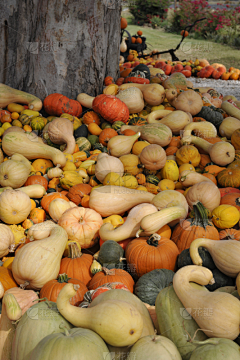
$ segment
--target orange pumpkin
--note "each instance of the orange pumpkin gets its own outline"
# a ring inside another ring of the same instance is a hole
[[[176,153],[178,150],[178,148],[174,146],[170,146],[166,148],[166,156],[172,155],[176,155]]]
[[[143,34],[141,30],[137,31],[137,34],[140,36]]]
[[[31,175],[31,177],[30,175],[24,185],[25,186],[33,185],[38,184],[42,185],[47,191],[48,187],[48,183],[47,179],[43,176],[37,175]]]
[[[220,240],[235,240],[239,241],[240,239],[240,230],[232,229],[224,229],[226,230],[221,230],[219,233]]]
[[[213,224],[209,221],[205,207],[199,202],[197,204],[193,205],[194,217],[187,219],[176,226],[173,232],[172,236],[172,240],[177,246],[180,252],[186,249],[188,249],[193,241],[198,238],[205,238],[215,240],[219,240],[219,235],[218,231]]]
[[[69,201],[69,199],[64,195],[58,192],[53,192],[55,193],[50,193],[46,195],[44,195],[41,201],[41,207],[47,212],[48,212],[50,203],[53,200],[57,198],[60,198],[64,200]]]
[[[205,173],[202,175],[209,179],[216,185],[217,185],[217,181],[214,175],[213,175],[209,173]]]
[[[78,205],[80,204],[82,199],[84,195],[89,195],[92,189],[92,187],[88,184],[77,184],[70,188],[67,194],[68,199]]]
[[[142,40],[139,36],[136,40],[136,43],[141,44],[142,44]]]
[[[70,99],[67,97],[61,94],[57,93],[54,93],[49,95],[45,98],[43,103],[44,109],[45,110],[47,114],[52,115],[59,116],[64,113],[65,113],[78,117],[81,115],[82,111],[82,107],[80,103],[78,101]]]
[[[236,193],[231,193],[224,195],[221,199],[220,205],[225,204],[230,205],[236,207],[240,212],[240,194],[235,192]]]
[[[6,268],[1,266],[0,269],[0,281],[3,287],[4,291],[4,292],[10,289],[18,286],[14,279],[10,270]]]
[[[98,114],[93,111],[88,111],[90,112],[85,113],[83,117],[83,123],[87,125],[89,125],[91,123],[97,123],[95,124],[100,125],[100,119],[98,115]]]
[[[109,76],[108,76],[104,79],[104,83],[106,87],[107,86],[113,83],[113,77]]]
[[[87,287],[92,278],[92,275],[90,271],[90,268],[92,264],[93,260],[93,256],[90,254],[85,254],[80,251],[78,246],[76,242],[69,242],[68,247],[68,257],[66,257],[61,260],[59,274],[63,273],[67,273],[70,278],[71,278],[77,279],[83,282]]]
[[[210,155],[205,154],[201,154],[201,159],[199,165],[198,165],[201,170],[205,170],[203,169],[205,168],[207,164],[211,162],[211,160],[209,156]]]
[[[126,19],[122,17],[121,18],[121,29],[125,29],[126,28],[128,24]]]
[[[107,146],[109,140],[113,137],[118,135],[118,134],[114,129],[110,128],[107,128],[103,130],[102,131],[99,136],[99,141],[103,146]]]
[[[79,285],[79,287],[76,292],[76,295],[70,299],[70,304],[75,306],[79,306],[79,304],[83,301],[84,297],[84,295],[88,290],[85,284],[80,281],[80,280],[73,278],[69,278],[67,274],[63,273],[65,274],[60,274],[57,279],[58,280],[51,280],[46,283],[42,288],[40,292],[40,298],[47,298],[49,301],[56,302],[59,293],[64,286],[68,283]]]
[[[233,187],[237,188],[240,187],[240,168],[228,168],[224,170],[220,171],[217,177],[218,184],[222,187]]]
[[[174,271],[176,267],[176,262],[179,252],[177,247],[174,242],[166,238],[162,237],[158,240],[160,235],[153,235],[148,238],[144,238],[144,237],[132,240],[128,245],[125,251],[125,255],[129,266],[134,266],[134,270],[133,273],[140,277],[145,274],[155,269],[160,269],[162,268],[172,270]]]
[[[175,137],[172,137],[172,138],[168,146],[169,147],[175,147],[180,148],[182,146],[181,143],[181,137],[179,136]]]
[[[216,177],[221,171],[227,169],[216,165],[209,165],[205,167],[204,172],[205,173],[213,175]]]
[[[128,68],[120,72],[120,76],[121,78],[125,78],[131,73],[132,69],[133,68]]]
[[[122,134],[126,136],[129,136],[136,135],[136,132],[130,129],[127,129],[123,131]]]
[[[184,38],[188,36],[189,35],[188,31],[184,30],[181,31],[181,36],[185,35],[184,36]]]
[[[31,211],[29,215],[29,219],[33,221],[34,224],[38,224],[44,222],[46,219],[46,213],[43,209],[39,208],[35,208],[32,210]]]
[[[130,274],[124,270],[120,269],[114,269],[108,270],[110,269],[103,268],[102,271],[96,273],[93,277],[89,284],[89,290],[93,290],[97,288],[102,285],[107,284],[105,283],[119,282],[125,284],[129,290],[133,293],[134,285],[134,281]]]
[[[88,195],[84,195],[82,199],[81,200],[81,206],[85,208],[89,208],[89,204],[90,196]]]

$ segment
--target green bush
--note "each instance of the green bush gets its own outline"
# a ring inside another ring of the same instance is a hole
[[[162,19],[164,19],[165,18],[170,4],[170,0],[129,0],[129,10],[134,17],[135,19],[135,24],[139,25],[143,25],[145,23],[151,23],[152,18],[156,16]]]
[[[152,28],[156,28],[161,26],[162,22],[162,19],[158,16],[154,16],[151,18],[151,22]]]

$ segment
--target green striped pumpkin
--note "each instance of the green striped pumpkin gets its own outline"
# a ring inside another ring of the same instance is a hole
[[[128,123],[128,125],[135,125],[140,126],[148,124],[147,120],[141,117],[134,117],[130,119]]]
[[[113,123],[112,128],[116,131],[120,129],[121,129],[122,126],[126,124],[125,123],[121,121],[117,121]]]
[[[47,118],[46,121],[46,123],[45,122],[43,118],[44,117],[35,117],[33,118],[32,118],[31,122],[31,126],[33,130],[40,130],[40,131],[44,128],[47,122]]]
[[[23,126],[25,125],[29,125],[31,120],[31,116],[30,118],[27,114],[23,114],[19,116],[18,120],[21,122]]]
[[[153,184],[157,186],[159,182],[160,181],[158,177],[154,175],[147,175],[146,178],[146,182],[149,183]]]
[[[87,139],[84,137],[80,137],[76,139],[76,144],[78,145],[79,149],[79,151],[83,151],[90,150],[91,148],[91,144],[88,139]]]

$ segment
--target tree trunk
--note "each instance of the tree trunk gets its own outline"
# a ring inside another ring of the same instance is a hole
[[[43,100],[48,95],[52,93],[60,93],[75,100],[77,95],[82,92],[95,96],[101,92],[104,78],[109,75],[116,79],[118,73],[120,38],[120,22],[121,0],[1,0],[1,10],[0,57],[1,61],[0,74],[0,82],[17,89],[31,93]]]

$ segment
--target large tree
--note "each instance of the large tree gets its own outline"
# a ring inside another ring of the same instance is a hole
[[[121,0],[1,0],[1,10],[0,57],[1,61],[0,74],[0,82],[20,90],[26,91],[44,99],[47,95],[55,92],[63,94],[75,100],[78,93],[83,92],[93,96],[101,92],[104,78],[108,75],[116,77],[119,62]]]

